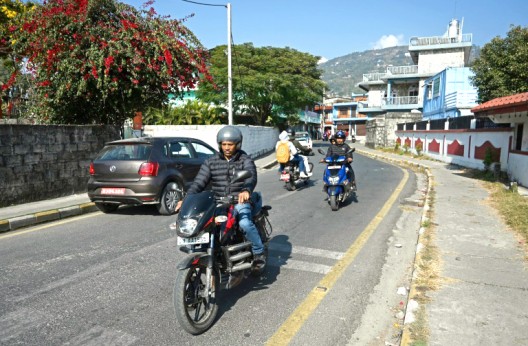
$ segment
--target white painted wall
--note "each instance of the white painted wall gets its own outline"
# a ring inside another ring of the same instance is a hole
[[[415,143],[418,138],[425,142],[423,154],[427,156],[443,162],[455,164],[465,167],[482,170],[484,169],[483,160],[473,158],[475,147],[480,147],[484,142],[488,141],[496,148],[501,148],[501,155],[500,160],[501,166],[501,170],[507,172],[511,180],[516,181],[522,186],[528,187],[528,155],[524,154],[515,154],[509,152],[509,144],[513,137],[513,130],[511,131],[499,131],[495,132],[487,131],[422,131],[396,131],[396,136],[400,138],[403,147],[406,138],[411,139],[411,151],[416,153],[415,147]],[[462,156],[447,154],[447,147],[456,140],[464,147],[464,155]],[[434,139],[440,144],[440,154],[428,151],[429,145]]]
[[[180,136],[200,139],[212,146],[212,147],[217,148],[216,136],[219,130],[226,125],[144,125],[144,135],[153,137],[170,136]],[[275,149],[275,145],[278,140],[278,136],[279,132],[277,128],[259,126],[237,125],[243,135],[243,140],[242,149],[252,157],[254,158],[272,151]]]
[[[509,158],[508,169],[508,173],[512,180],[517,182],[520,186],[528,187],[528,155],[524,155],[511,153]]]

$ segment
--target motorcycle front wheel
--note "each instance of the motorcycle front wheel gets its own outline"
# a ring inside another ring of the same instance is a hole
[[[189,268],[178,271],[173,292],[173,301],[176,317],[182,328],[189,333],[195,335],[200,334],[208,330],[215,320],[218,312],[218,306],[217,299],[219,284],[218,278],[214,270],[211,279],[211,286],[210,293],[205,292],[206,288],[206,267],[202,265],[194,265]]]
[[[330,198],[330,204],[332,211],[337,211],[339,207],[339,202],[336,195],[331,195]]]

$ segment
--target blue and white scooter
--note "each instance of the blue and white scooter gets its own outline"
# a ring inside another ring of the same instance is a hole
[[[339,208],[339,204],[344,202],[352,194],[352,184],[347,175],[348,168],[346,164],[347,159],[346,156],[338,156],[336,155],[331,157],[325,157],[324,162],[327,166],[324,172],[323,179],[325,186],[326,193],[328,194],[328,200],[332,210],[336,212]],[[318,152],[324,155],[326,155],[322,149],[319,149]]]

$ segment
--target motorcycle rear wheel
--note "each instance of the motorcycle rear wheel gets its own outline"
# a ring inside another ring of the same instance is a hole
[[[182,328],[190,334],[197,335],[202,333],[209,329],[215,320],[218,312],[218,306],[217,299],[219,284],[218,278],[214,270],[212,275],[211,292],[209,296],[209,302],[207,302],[204,291],[206,286],[206,267],[201,265],[195,265],[177,272],[173,294],[173,303],[177,320]]]
[[[286,188],[288,191],[292,191],[296,190],[295,180],[293,175],[291,174],[290,173],[290,177],[289,181],[286,184]]]
[[[336,195],[332,195],[331,197],[330,195],[330,204],[332,211],[337,211],[339,208],[339,202]]]

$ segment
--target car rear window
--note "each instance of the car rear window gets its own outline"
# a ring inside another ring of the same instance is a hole
[[[146,160],[149,158],[152,148],[151,144],[120,144],[118,145],[110,145],[104,148],[99,154],[96,159],[104,161],[107,160]]]

